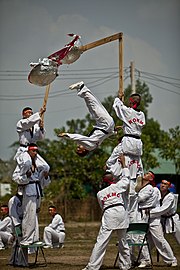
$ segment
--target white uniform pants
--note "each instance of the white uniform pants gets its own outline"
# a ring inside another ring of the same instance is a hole
[[[112,232],[114,230],[109,230],[101,226],[97,239],[96,243],[93,249],[88,265],[88,270],[97,270],[101,267],[106,250],[108,244],[111,238]],[[129,247],[126,241],[126,229],[118,229],[117,231],[118,235],[118,239],[119,243],[118,247],[119,251],[119,266],[122,270],[126,270],[130,268],[131,263],[130,258]]]
[[[173,262],[177,262],[177,260],[173,253],[173,252],[169,244],[165,238],[164,237],[162,228],[161,224],[157,225],[150,225],[149,229],[148,240],[152,250],[152,248],[154,245],[165,263],[169,264]],[[143,247],[142,252],[142,260],[140,261],[148,261],[149,259],[147,248]]]
[[[96,122],[96,127],[103,129],[109,132],[112,132],[114,128],[114,123],[113,119],[109,114],[105,108],[101,103],[85,85],[81,90],[79,90],[77,95],[84,99],[86,103],[88,109],[93,118]]]
[[[13,235],[11,233],[4,231],[0,231],[0,248],[4,248],[6,245],[11,244],[12,240],[13,240]]]
[[[52,228],[48,226],[44,228],[44,233],[43,237],[44,241],[47,246],[55,247],[59,247],[58,246],[63,244],[64,242],[65,236],[65,232],[57,232]]]
[[[18,243],[16,243],[16,239],[13,244],[10,258],[9,263],[10,265],[19,266],[24,266],[24,267],[28,266],[28,250],[27,248],[23,248],[23,250],[20,249],[18,245]],[[20,241],[20,240],[21,239],[17,240]],[[23,251],[23,255],[22,253]]]
[[[22,228],[22,232],[23,238],[22,236],[21,244],[27,245],[39,240],[39,232],[37,214],[37,196],[28,196],[25,194],[23,194],[23,199],[22,203],[23,213]]]

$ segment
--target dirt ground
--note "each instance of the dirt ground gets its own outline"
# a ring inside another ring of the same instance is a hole
[[[41,253],[39,253],[37,269],[40,270],[44,269],[49,270],[80,270],[85,267],[91,254],[92,249],[96,240],[96,237],[98,233],[100,223],[96,222],[87,223],[71,222],[66,223],[66,238],[64,248],[60,249],[45,249],[44,251],[46,258],[47,264],[46,268],[43,263],[43,258]],[[118,267],[114,268],[114,264],[117,252],[116,241],[116,235],[117,234],[113,233],[112,238],[109,244],[104,260],[103,265],[100,269],[110,269],[108,270],[118,269]],[[0,270],[11,270],[15,267],[8,265],[8,259],[12,250],[9,248],[0,251]],[[152,269],[159,270],[168,270],[172,268],[167,267],[160,257],[160,262],[157,263],[156,257],[156,253],[154,250],[152,254],[153,256],[154,268]],[[178,260],[179,266],[180,264],[180,249],[174,240],[172,236],[168,236],[168,240],[172,247],[173,247],[174,253]],[[32,263],[34,259],[34,255],[29,255],[29,262]],[[42,237],[43,226],[39,229]],[[180,269],[180,266],[177,267],[173,267],[173,269]],[[31,263],[30,268],[34,268]],[[16,267],[17,270],[23,268]]]

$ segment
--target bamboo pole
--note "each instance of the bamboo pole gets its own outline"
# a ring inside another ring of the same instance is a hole
[[[84,52],[90,49],[94,48],[98,46],[100,46],[113,41],[121,38],[123,34],[122,33],[119,33],[115,34],[111,36],[106,37],[102,39],[96,41],[85,45],[84,46],[80,46],[79,49],[82,52]]]
[[[131,79],[131,87],[132,93],[133,95],[136,91],[135,88],[134,73],[134,63],[133,60],[130,64],[130,73],[131,77],[130,75]]]
[[[43,103],[43,107],[46,108],[47,103],[49,94],[50,86],[50,84],[46,86],[46,89],[44,98]],[[43,113],[41,118],[42,120],[43,122],[44,120],[44,113]]]
[[[123,75],[123,64],[124,66],[123,59],[123,35],[121,32],[121,36],[119,38],[119,97],[123,102],[124,100],[124,91],[123,78],[124,80]]]

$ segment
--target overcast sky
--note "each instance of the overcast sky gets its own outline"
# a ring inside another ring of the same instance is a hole
[[[78,0],[74,1],[54,0],[0,0],[0,123],[0,131],[1,135],[0,146],[0,158],[5,160],[10,158],[12,151],[9,146],[18,139],[16,131],[16,123],[21,117],[22,108],[30,105],[35,113],[42,106],[45,87],[40,87],[30,84],[27,79],[28,74],[31,69],[29,63],[47,56],[63,47],[70,39],[66,33],[80,34],[83,45],[117,33],[122,32],[124,43],[124,86],[130,85],[129,72],[130,61],[134,61],[135,67],[140,72],[136,73],[142,82],[145,81],[149,87],[153,100],[149,110],[149,117],[152,117],[160,123],[162,129],[167,130],[180,124],[180,70],[179,66],[180,60],[180,0],[174,0],[94,0]],[[82,79],[102,102],[106,96],[117,94],[119,84],[118,73],[118,41],[112,42],[85,52],[76,62],[70,65],[64,65],[59,68],[59,77],[52,83],[45,118],[46,137],[55,140],[54,129],[64,126],[67,120],[82,118],[88,113],[83,100],[77,97],[75,93],[68,90],[69,85]]]

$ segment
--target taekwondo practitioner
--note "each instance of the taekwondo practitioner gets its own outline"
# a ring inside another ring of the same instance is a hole
[[[18,190],[16,194],[12,197],[10,199],[8,203],[9,209],[9,214],[12,220],[14,235],[15,233],[15,227],[21,226],[22,220],[23,219],[22,202],[23,195],[22,194],[22,188],[18,188]],[[17,237],[15,234],[14,244],[13,242],[12,250],[9,262],[10,265],[21,267],[25,267],[28,266],[28,250],[26,249],[23,250],[24,255],[22,252],[19,248],[19,243],[20,239],[17,239]]]
[[[65,228],[63,220],[61,216],[57,211],[55,206],[52,205],[48,207],[49,214],[52,216],[52,220],[50,224],[44,228],[44,233],[43,237],[45,245],[44,248],[48,248],[63,247],[65,238]]]
[[[29,107],[25,107],[22,112],[22,114],[23,118],[17,122],[16,128],[19,137],[19,141],[20,145],[14,158],[15,159],[20,170],[19,175],[26,178],[25,171],[27,165],[31,167],[31,159],[27,153],[28,149],[28,145],[31,143],[35,143],[39,140],[41,140],[45,138],[45,133],[44,124],[41,118],[45,111],[45,109],[41,108],[39,112],[33,113],[32,109]],[[37,157],[37,161],[36,161],[40,170],[45,171],[43,170],[49,171],[49,166],[43,158],[38,154]],[[14,179],[19,185],[18,179]]]
[[[161,217],[161,221],[164,233],[172,233],[178,244],[180,244],[180,224],[179,215],[176,213],[177,209],[178,198],[178,194],[174,194],[169,191],[170,185],[171,187],[171,182],[166,180],[162,180],[160,186],[161,198],[160,202],[160,206],[151,210],[150,213],[151,218],[156,217]]]
[[[168,266],[173,267],[177,267],[177,260],[173,253],[172,249],[167,241],[164,237],[162,226],[160,221],[160,217],[151,217],[150,212],[156,207],[160,207],[160,201],[161,195],[159,190],[157,187],[153,187],[155,184],[155,175],[150,171],[143,176],[143,177],[138,179],[135,189],[137,193],[137,200],[138,204],[137,211],[137,222],[142,222],[149,223],[149,227],[148,240],[151,247],[155,246],[155,247],[161,256],[163,260]],[[142,250],[141,262],[138,268],[145,268],[151,265],[150,260],[146,245]]]
[[[38,240],[39,234],[37,231],[38,226],[37,213],[38,209],[40,208],[41,198],[43,195],[42,191],[44,187],[46,187],[50,182],[49,174],[47,170],[42,171],[41,169],[39,170],[38,164],[37,160],[38,160],[37,154],[38,148],[36,144],[32,143],[28,146],[27,154],[30,156],[32,166],[30,168],[29,164],[25,164],[28,166],[24,166],[24,176],[20,175],[20,170],[17,166],[13,174],[13,179],[19,179],[19,184],[20,182],[23,192],[22,209],[23,209],[22,232],[23,236],[21,242],[22,245],[28,245],[33,243]]]
[[[88,136],[81,135],[79,134],[61,133],[57,136],[69,139],[70,139],[77,142],[78,146],[76,152],[79,156],[83,156],[82,157],[86,155],[91,151],[95,150],[104,140],[110,136],[115,133],[114,128],[114,121],[105,108],[101,103],[95,96],[84,84],[84,82],[79,82],[75,84],[74,84],[68,87],[72,90],[76,89],[77,91],[77,95],[82,98],[83,98],[92,117],[95,121],[96,123],[93,129]]]
[[[121,174],[121,167],[118,163],[118,158],[121,153],[125,154],[126,159],[126,163],[130,170],[130,176],[131,180],[134,180],[134,186],[135,184],[135,180],[137,177],[137,175],[143,175],[143,167],[141,159],[141,156],[143,152],[142,147],[142,142],[140,137],[142,133],[142,129],[145,124],[145,116],[143,112],[138,109],[141,99],[140,95],[136,93],[131,95],[129,101],[129,107],[125,106],[121,99],[123,98],[116,97],[114,101],[113,107],[115,111],[118,118],[123,121],[123,126],[122,126],[124,134],[118,144],[114,149],[110,157],[106,162],[106,172],[112,174],[113,176],[118,178]]]
[[[8,245],[12,245],[14,237],[13,238],[13,233],[12,220],[10,216],[9,215],[9,210],[8,205],[2,205],[1,208],[2,220],[1,218],[0,225],[0,250],[1,250],[5,249]]]
[[[119,268],[123,270],[127,270],[131,268],[131,264],[129,247],[126,240],[126,231],[129,225],[128,213],[127,209],[128,203],[128,199],[129,181],[130,183],[129,174],[129,170],[125,164],[125,159],[122,154],[119,158],[122,168],[122,174],[121,179],[117,182],[111,182],[107,179],[103,179],[110,185],[100,190],[97,194],[97,198],[100,206],[102,210],[102,218],[101,225],[94,248],[93,248],[91,256],[87,265],[83,270],[99,270],[102,264],[105,255],[106,249],[111,237],[113,231],[117,231],[118,239],[119,261],[118,259]]]

